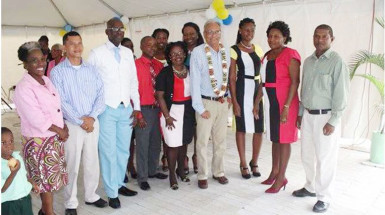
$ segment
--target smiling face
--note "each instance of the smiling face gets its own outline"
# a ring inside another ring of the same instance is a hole
[[[255,25],[252,23],[250,22],[245,24],[239,29],[240,35],[241,33],[242,40],[249,42],[250,41],[254,38],[255,30]]]
[[[221,35],[221,29],[218,23],[213,22],[206,25],[204,31],[204,36],[205,40],[211,47],[218,46],[220,41]]]
[[[156,41],[155,39],[151,37],[146,37],[142,43],[140,49],[141,47],[142,52],[145,57],[150,59],[154,57],[156,50]]]
[[[52,47],[51,51],[51,55],[53,59],[61,58],[62,56],[62,51],[60,47]]]
[[[331,43],[332,43],[334,39],[335,38],[331,36],[329,30],[325,29],[316,29],[313,36],[313,42],[316,49],[316,53],[318,53],[321,55],[325,52],[331,47]]]
[[[160,50],[164,50],[168,42],[167,34],[164,32],[161,31],[159,32],[155,35],[156,42],[157,44],[157,48]]]
[[[198,39],[198,34],[194,28],[189,26],[188,26],[183,29],[183,41],[189,46],[196,46]]]
[[[32,49],[28,54],[27,60],[24,63],[23,61],[24,67],[32,77],[42,77],[44,74],[46,66],[46,59],[40,49]]]
[[[70,59],[77,58],[81,58],[83,50],[83,46],[81,37],[79,36],[68,36],[66,41],[65,42],[64,47],[66,52],[66,56]]]
[[[8,160],[11,156],[14,150],[14,141],[13,134],[10,132],[3,132],[1,136],[1,157]]]
[[[269,46],[271,49],[275,49],[283,47],[286,40],[286,37],[284,37],[281,31],[277,29],[273,28],[269,31],[268,36],[268,42]]]
[[[106,35],[107,34],[109,41],[118,47],[124,37],[124,27],[123,23],[119,20],[113,20],[108,23],[107,28],[105,31]],[[120,29],[117,31],[115,31],[111,28]]]
[[[183,49],[179,46],[174,46],[170,51],[170,52],[169,56],[173,66],[179,66],[183,65],[186,57],[186,54]]]

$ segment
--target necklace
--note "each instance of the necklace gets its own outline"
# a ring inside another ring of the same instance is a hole
[[[248,46],[247,46],[244,44],[243,44],[242,40],[240,43],[244,48],[248,49],[252,49],[254,47],[252,45]]]
[[[215,80],[213,64],[212,57],[208,44],[205,44],[205,49],[206,55],[208,62],[209,73],[211,85],[213,89],[214,93],[220,97],[224,95],[226,93],[227,87],[227,77],[228,79],[227,73],[228,75],[226,56],[225,49],[221,43],[219,45],[222,58],[222,84],[220,88],[220,91],[217,87],[217,80]]]
[[[173,70],[173,71],[176,75],[180,77],[184,77],[187,73],[187,69],[186,66],[184,66],[182,71],[180,71],[176,70],[174,66],[172,66]]]

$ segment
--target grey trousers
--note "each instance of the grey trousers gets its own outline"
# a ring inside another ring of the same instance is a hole
[[[159,121],[159,108],[151,109],[153,108],[147,108],[142,106],[141,109],[142,114],[148,125],[143,129],[142,129],[137,126],[135,127],[136,149],[136,157],[137,175],[137,179],[138,183],[145,182],[147,181],[149,175],[155,175],[159,164],[159,159],[161,148],[161,137]]]

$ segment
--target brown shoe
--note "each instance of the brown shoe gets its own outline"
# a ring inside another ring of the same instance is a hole
[[[207,180],[198,180],[198,187],[202,189],[207,189],[208,187],[208,185]]]
[[[213,176],[213,179],[217,180],[220,184],[227,184],[229,182],[227,178],[225,176],[217,177]]]

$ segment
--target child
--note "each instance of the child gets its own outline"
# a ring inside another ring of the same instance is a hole
[[[27,181],[27,175],[22,158],[19,154],[19,152],[14,152],[14,140],[12,132],[7,127],[2,127],[1,130],[1,214],[8,215],[33,215],[32,208],[30,192],[32,187],[32,183]],[[37,191],[38,187],[34,185],[34,190]]]

